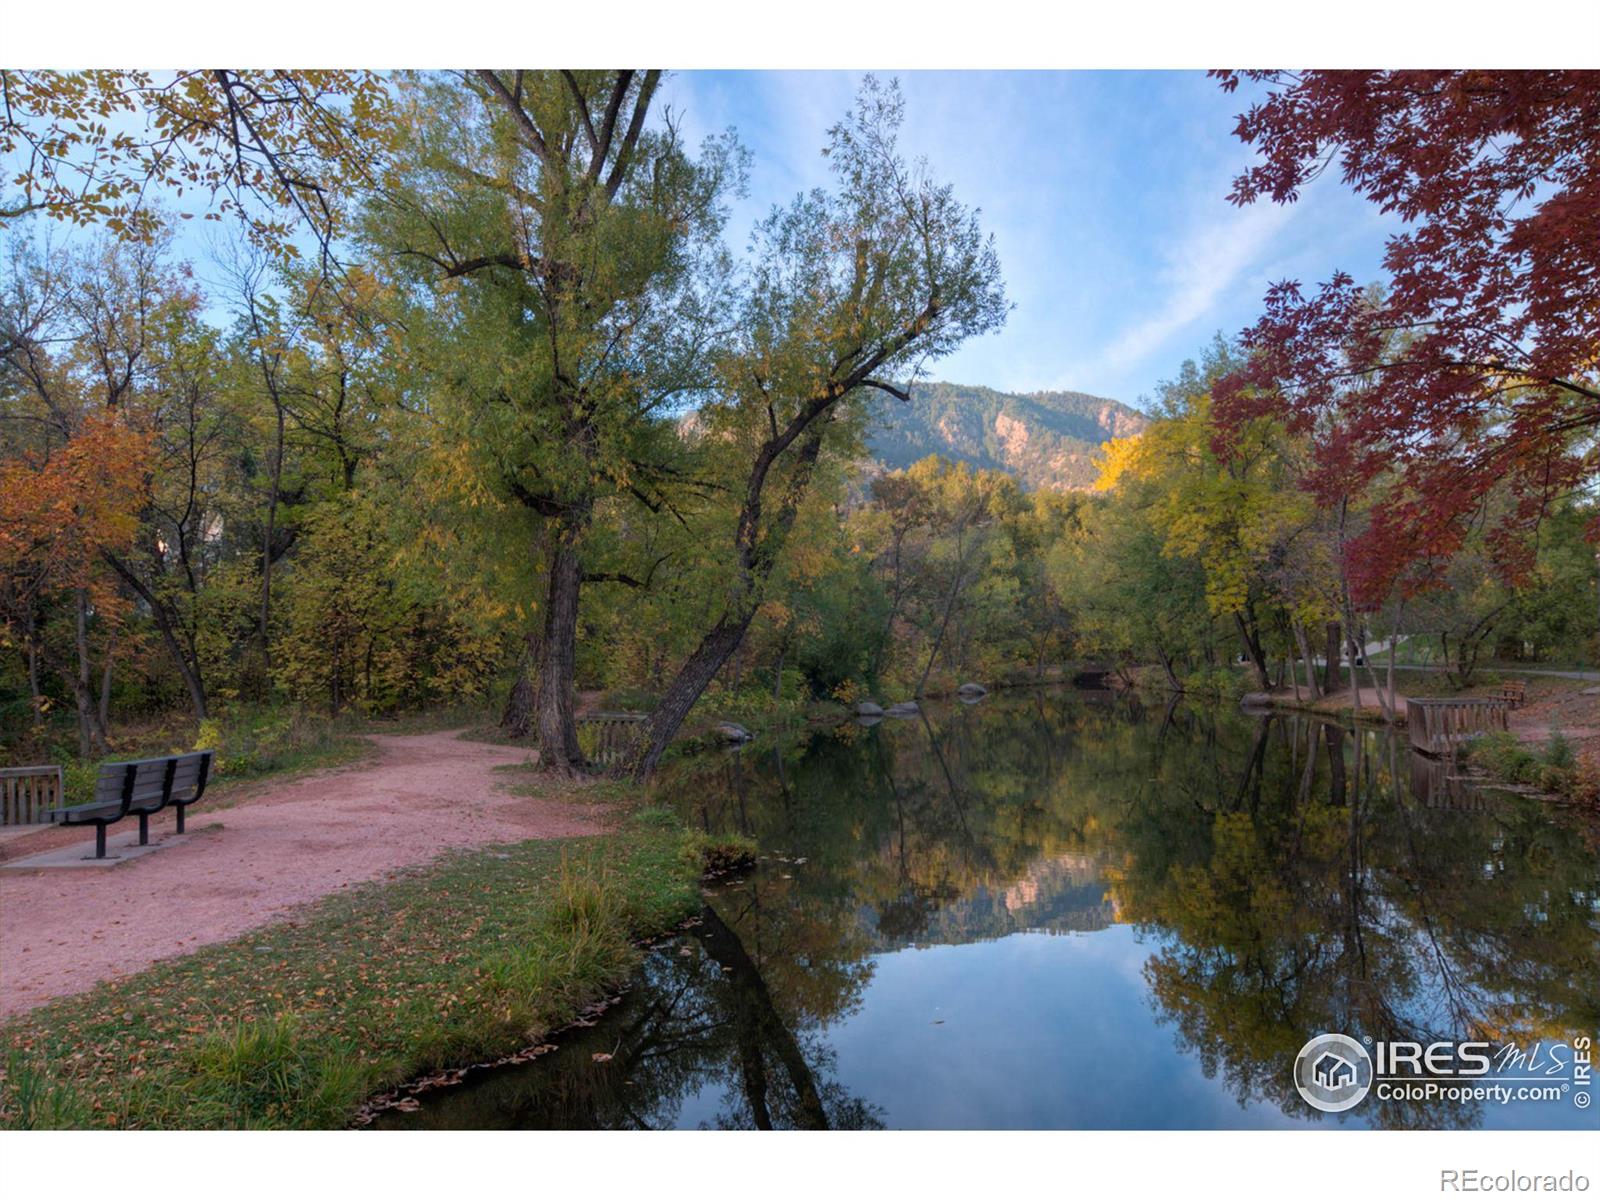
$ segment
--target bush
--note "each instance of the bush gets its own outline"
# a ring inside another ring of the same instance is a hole
[[[1492,775],[1504,781],[1529,784],[1536,783],[1541,763],[1512,733],[1497,731],[1471,739],[1467,744],[1466,757]]]
[[[703,876],[716,876],[752,867],[756,861],[757,845],[753,839],[738,835],[713,836],[699,831],[690,831],[684,836],[683,853],[686,861]]]
[[[1490,775],[1502,781],[1528,785],[1554,796],[1584,804],[1600,803],[1600,773],[1587,763],[1578,762],[1570,740],[1554,731],[1542,751],[1536,754],[1509,732],[1498,731],[1475,738],[1467,745],[1466,758]]]
[[[1575,765],[1576,757],[1571,743],[1560,730],[1552,730],[1544,750],[1544,761],[1548,766],[1560,768],[1571,768]]]

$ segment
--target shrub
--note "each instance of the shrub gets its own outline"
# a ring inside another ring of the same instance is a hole
[[[1575,765],[1576,757],[1571,743],[1560,730],[1552,730],[1545,747],[1543,757],[1546,764],[1552,767],[1571,768]]]
[[[713,876],[747,868],[754,865],[758,846],[753,839],[738,835],[713,836],[699,831],[692,831],[685,834],[682,852],[687,862],[703,875]]]

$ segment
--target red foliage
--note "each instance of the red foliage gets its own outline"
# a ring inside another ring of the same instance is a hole
[[[1306,182],[1336,163],[1346,184],[1407,224],[1387,245],[1388,290],[1377,296],[1341,272],[1307,296],[1293,280],[1271,287],[1263,317],[1243,335],[1251,361],[1215,388],[1223,442],[1252,417],[1270,413],[1315,436],[1316,462],[1307,484],[1326,500],[1358,492],[1383,475],[1392,480],[1368,530],[1352,547],[1353,582],[1369,601],[1395,585],[1426,586],[1501,480],[1515,499],[1510,512],[1498,516],[1491,540],[1503,569],[1514,578],[1530,565],[1527,532],[1552,500],[1594,471],[1594,435],[1600,419],[1600,71],[1314,71],[1244,73],[1268,91],[1240,117],[1235,134],[1260,151],[1260,160],[1236,180],[1229,200],[1293,202]],[[1214,72],[1226,91],[1239,86],[1239,72]]]

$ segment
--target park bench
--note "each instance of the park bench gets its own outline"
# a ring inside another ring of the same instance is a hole
[[[1513,680],[1502,684],[1499,691],[1499,698],[1509,704],[1512,709],[1523,706],[1526,699],[1526,682]]]
[[[139,845],[148,845],[148,818],[169,805],[175,809],[177,833],[183,833],[186,808],[199,800],[205,791],[214,754],[208,750],[181,755],[102,765],[98,775],[94,798],[87,803],[55,809],[49,816],[61,825],[94,825],[96,829],[96,859],[106,858],[106,828],[132,814],[139,817]]]

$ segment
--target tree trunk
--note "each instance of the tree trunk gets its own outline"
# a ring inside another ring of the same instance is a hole
[[[177,636],[177,631],[168,608],[125,562],[116,556],[104,554],[104,558],[150,608],[165,646],[189,693],[193,712],[197,721],[205,721],[209,715],[207,699],[202,676],[197,659],[192,660],[185,652]]]
[[[792,441],[767,441],[753,463],[735,537],[738,572],[723,613],[667,687],[658,706],[644,724],[626,773],[639,781],[650,776],[696,702],[740,644],[755,615],[762,586],[771,573],[809,483],[821,449],[827,419],[823,417],[808,428],[797,455],[794,476],[765,537],[760,534],[764,489],[769,472],[781,453]]]
[[[257,629],[263,673],[263,699],[271,685],[270,618],[270,604],[273,560],[272,549],[276,525],[276,515],[279,504],[285,441],[285,422],[284,409],[274,394],[274,404],[276,415],[276,434],[267,513],[264,528],[261,560],[262,576]]]
[[[565,774],[583,769],[585,763],[577,737],[573,711],[577,622],[581,592],[582,568],[577,544],[582,526],[564,525],[553,540],[542,646],[543,653],[535,693],[535,711],[539,742],[539,759],[542,769]]]
[[[75,633],[76,669],[68,675],[78,714],[80,756],[87,761],[104,756],[106,749],[106,735],[91,688],[87,628],[88,605],[86,589],[78,588],[75,594]]]
[[[537,633],[531,632],[525,636],[524,650],[519,658],[516,679],[511,689],[499,725],[514,739],[526,738],[532,731],[535,691],[533,679],[539,656]]]
[[[642,733],[642,752],[631,773],[637,778],[645,778],[654,771],[667,747],[701,695],[738,647],[754,616],[753,607],[740,616],[724,616],[705,637],[671,682],[657,707],[645,723]]]
[[[98,705],[99,724],[103,730],[109,731],[109,713],[114,661],[115,639],[114,634],[108,640],[105,652]]]
[[[1341,683],[1339,672],[1342,655],[1342,645],[1343,639],[1341,625],[1339,621],[1328,621],[1325,628],[1326,640],[1324,673],[1322,686],[1324,694],[1330,694],[1340,689]]]
[[[944,639],[963,581],[965,559],[958,561],[957,570],[947,597],[940,625],[929,654],[928,659],[914,694],[919,699],[924,696],[928,679]]]
[[[1175,674],[1170,656],[1165,652],[1164,648],[1157,646],[1156,651],[1157,655],[1170,689],[1174,693],[1182,693],[1185,689]]]
[[[1271,683],[1263,649],[1258,636],[1246,620],[1243,612],[1237,610],[1233,613],[1244,651],[1252,666],[1259,687],[1264,691],[1271,690]]]
[[[1314,663],[1309,647],[1309,643],[1304,626],[1295,621],[1291,626],[1297,648],[1305,664],[1308,688],[1312,701],[1321,699],[1321,691],[1317,677]]]

